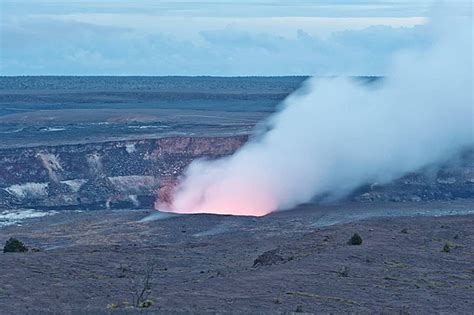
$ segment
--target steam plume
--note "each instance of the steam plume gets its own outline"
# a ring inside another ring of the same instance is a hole
[[[474,144],[473,122],[472,73],[472,17],[469,12],[463,16],[449,17],[430,26],[435,42],[429,50],[420,53],[405,53],[394,60],[386,79],[374,86],[368,86],[345,78],[325,79],[310,79],[301,90],[286,99],[280,112],[273,115],[266,123],[269,131],[250,141],[232,156],[213,161],[199,160],[192,163],[185,173],[175,192],[170,211],[182,213],[211,213],[253,215],[259,216],[278,209],[286,209],[311,200],[314,196],[327,195],[336,198],[344,196],[362,184],[373,182],[385,183],[424,166],[445,160],[463,148]]]

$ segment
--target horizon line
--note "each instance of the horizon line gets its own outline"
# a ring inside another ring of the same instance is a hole
[[[0,78],[8,78],[31,77],[119,77],[128,78],[132,77],[169,78],[255,78],[296,77],[319,77],[323,78],[346,77],[384,77],[384,75],[373,75],[369,74],[365,75],[311,75],[307,74],[295,75],[287,74],[289,75],[227,75],[229,76],[221,75],[106,75],[72,75],[40,74],[28,75],[30,74],[22,75],[1,75],[0,73]]]

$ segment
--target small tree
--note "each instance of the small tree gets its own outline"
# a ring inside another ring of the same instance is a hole
[[[444,252],[449,253],[451,250],[451,245],[449,243],[445,243],[443,247],[442,252]]]
[[[149,307],[152,305],[152,301],[147,298],[151,295],[153,275],[155,264],[154,262],[149,262],[146,267],[143,277],[137,282],[134,280],[132,280],[132,284],[130,289],[132,294],[132,303],[134,307],[138,307],[143,308]]]
[[[358,233],[354,233],[350,240],[349,240],[348,244],[351,245],[361,245],[362,243],[362,238]]]
[[[29,250],[28,249],[24,244],[24,243],[13,237],[8,240],[7,240],[3,250],[4,253],[11,252],[26,252]]]
[[[349,275],[349,268],[347,266],[343,266],[338,273],[340,277],[348,277]]]

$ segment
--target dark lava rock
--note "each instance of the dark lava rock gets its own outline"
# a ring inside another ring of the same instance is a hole
[[[257,257],[254,261],[253,267],[266,266],[282,263],[286,262],[287,260],[282,256],[277,253],[279,249],[276,249],[265,252]]]
[[[28,250],[28,248],[20,241],[15,238],[9,238],[11,239],[7,240],[3,250],[4,253],[11,252],[27,252]]]
[[[0,148],[0,208],[14,209],[29,208],[62,210],[69,209],[91,209],[148,207],[153,208],[155,199],[164,204],[171,204],[171,196],[179,177],[192,160],[204,157],[213,159],[233,153],[247,141],[247,135],[232,135],[234,136],[168,137],[157,139],[124,140],[68,145],[61,144],[49,146],[6,148]],[[368,183],[358,188],[347,199],[363,203],[391,202],[450,201],[458,199],[474,199],[474,149],[467,149],[460,157],[441,166],[434,168],[421,169],[386,184]],[[29,183],[39,183],[47,186],[47,195],[16,194],[8,188],[14,185],[27,192]],[[134,185],[135,180],[140,184]]]
[[[474,149],[466,149],[457,159],[448,162],[436,169],[428,167],[406,175],[389,183],[385,184],[372,183],[364,185],[355,190],[349,199],[359,202],[413,202],[441,200],[446,201],[454,200],[459,198],[470,199],[474,198]]]
[[[50,182],[48,185],[48,196],[50,197],[61,196],[67,194],[71,194],[72,192],[70,188],[67,184],[56,182]]]
[[[0,188],[0,206],[4,208],[13,208],[21,202],[14,196],[5,190]]]
[[[348,244],[351,245],[361,245],[363,241],[361,236],[357,233],[354,233],[350,240],[349,240]]]
[[[81,199],[96,202],[103,200],[105,196],[110,196],[116,193],[114,185],[111,182],[107,177],[96,177],[88,181],[80,188],[79,195]]]
[[[162,184],[160,188],[158,189],[157,194],[157,198],[159,202],[165,205],[170,205],[172,202],[172,196],[175,189],[177,185],[177,180],[176,180],[172,178],[167,178],[169,179],[162,180]]]

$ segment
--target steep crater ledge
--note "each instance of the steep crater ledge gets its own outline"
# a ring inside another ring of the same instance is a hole
[[[175,181],[193,159],[204,157],[213,159],[231,154],[247,141],[248,136],[234,136],[230,137],[174,137],[155,139],[113,141],[97,143],[51,146],[41,146],[30,148],[0,149],[0,208],[31,208],[48,210],[89,209],[150,208],[154,206],[156,195],[163,186]]]
[[[41,146],[29,148],[0,149],[0,208],[29,208],[49,210],[92,209],[153,208],[156,197],[166,201],[177,178],[193,159],[204,157],[213,159],[232,154],[247,141],[248,135],[219,137],[173,137],[154,139],[110,141],[101,143],[49,146]],[[357,189],[349,198],[358,202],[390,201],[394,202],[466,199],[474,198],[474,150],[467,150],[457,159],[437,168],[427,168],[418,172],[409,174],[389,184],[384,185],[370,183]]]

